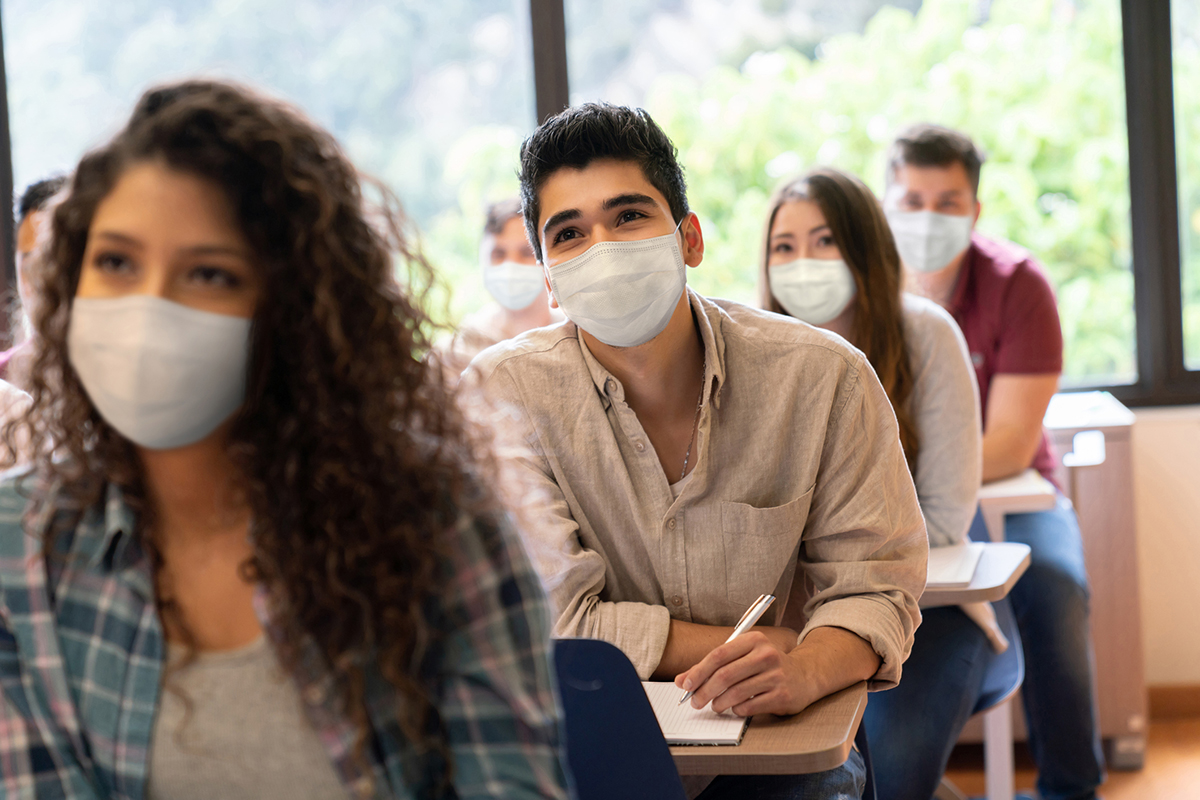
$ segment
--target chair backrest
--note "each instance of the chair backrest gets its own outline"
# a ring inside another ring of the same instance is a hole
[[[610,800],[614,798],[633,800],[686,800],[686,795],[667,745],[636,672],[626,656],[616,647],[604,641],[588,639],[564,639],[555,641],[555,656],[559,688],[565,714],[567,759],[574,777],[579,800]]]
[[[1007,597],[993,603],[998,625],[1010,643],[1005,653],[993,654],[986,670],[980,694],[972,713],[976,714],[987,710],[1005,701],[1021,688],[1024,676],[1024,665],[1022,643],[1010,602]]]

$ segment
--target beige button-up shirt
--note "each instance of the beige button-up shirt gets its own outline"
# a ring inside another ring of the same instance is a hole
[[[871,644],[883,661],[870,686],[877,690],[896,684],[920,617],[917,601],[926,580],[927,535],[888,399],[863,355],[839,338],[796,321],[726,301],[705,299],[687,290],[706,356],[705,381],[693,472],[676,499],[647,434],[625,399],[622,384],[593,357],[572,323],[537,330],[484,351],[470,366],[466,381],[481,386],[521,442],[516,468],[548,505],[527,521],[527,545],[557,608],[556,635],[601,638],[621,648],[646,679],[661,661],[671,618],[710,625],[732,626],[761,592],[777,594],[775,620],[782,619],[793,580],[803,580],[806,623],[799,639],[818,626],[837,626],[853,632]]]

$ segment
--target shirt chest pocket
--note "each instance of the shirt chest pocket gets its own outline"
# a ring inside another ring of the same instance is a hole
[[[812,496],[811,490],[783,506],[759,508],[744,503],[721,502],[721,518],[726,576],[727,601],[744,611],[761,594],[774,592],[786,570],[794,567]]]

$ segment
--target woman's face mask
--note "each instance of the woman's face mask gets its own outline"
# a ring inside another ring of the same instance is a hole
[[[843,260],[798,259],[781,265],[768,267],[768,277],[771,294],[792,317],[813,325],[822,325],[838,317],[856,296],[856,285],[851,271]]]
[[[97,207],[89,231],[76,296],[72,305],[67,338],[68,358],[98,413],[130,442],[152,449],[170,449],[201,441],[235,413],[244,402],[251,337],[251,319],[258,304],[261,280],[251,252],[221,188],[211,181],[149,161],[129,167]]]
[[[76,298],[72,307],[67,340],[69,360],[97,411],[118,432],[133,443],[151,449],[169,449],[188,445],[204,439],[239,409],[244,402],[251,336],[251,320],[201,311],[150,295],[137,294],[118,298]]]
[[[768,244],[768,264],[767,277],[770,293],[790,316],[814,325],[823,325],[837,318],[847,307],[856,295],[857,288],[854,278],[833,237],[832,231],[819,205],[810,199],[795,199],[782,204],[774,213]]]

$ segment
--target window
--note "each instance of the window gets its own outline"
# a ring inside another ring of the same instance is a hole
[[[522,0],[444,0],[440,2],[347,0],[255,0],[236,4],[211,0],[136,0],[102,4],[88,0],[6,0],[2,5],[15,185],[19,188],[51,172],[69,169],[87,148],[105,140],[122,124],[142,90],[154,83],[198,73],[246,80],[295,102],[338,137],[356,163],[394,189],[425,234],[427,251],[455,286],[455,310],[482,302],[482,291],[471,278],[477,268],[476,244],[486,202],[515,192],[516,147],[535,122],[528,4]]]
[[[1184,352],[1186,367],[1191,370],[1200,369],[1200,10],[1194,2],[1171,2],[1177,166],[1178,171]]]
[[[880,190],[885,146],[897,127],[918,117],[943,122],[970,132],[990,153],[983,177],[981,230],[1026,245],[1044,262],[1056,289],[1067,343],[1065,386],[1105,384],[1130,405],[1200,400],[1200,93],[1200,13],[1189,0],[890,0],[449,0],[434,4],[405,0],[135,0],[115,5],[76,0],[7,0],[2,6],[16,185],[72,164],[84,148],[112,132],[145,84],[198,70],[244,78],[297,102],[342,140],[357,163],[395,188],[424,232],[426,250],[454,290],[449,305],[432,309],[455,320],[486,300],[476,274],[483,205],[515,191],[516,147],[533,126],[535,85],[538,113],[551,113],[569,102],[602,99],[647,107],[676,140],[711,247],[705,266],[691,277],[702,292],[751,301],[766,192],[784,175],[824,162],[857,172]]]
[[[989,155],[981,186],[981,231],[1027,246],[1044,263],[1056,287],[1066,343],[1065,385],[1130,383],[1137,379],[1130,244],[1129,197],[1120,8],[1118,0],[994,0],[981,18],[978,4],[940,0],[904,3],[741,0],[735,9],[701,0],[596,5],[582,0],[566,0],[571,102],[599,99],[643,105],[676,141],[688,179],[690,200],[707,233],[706,263],[689,279],[700,292],[756,303],[756,268],[768,195],[777,181],[813,165],[830,164],[858,174],[880,194],[883,188],[885,151],[895,130],[910,122],[929,120],[967,131]]]

